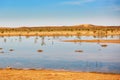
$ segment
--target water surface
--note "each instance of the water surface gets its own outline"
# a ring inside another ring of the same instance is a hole
[[[60,40],[67,40],[86,39],[119,39],[119,36],[112,36],[102,37],[84,36],[55,36],[51,37],[31,36],[14,36],[12,37],[0,37],[0,48],[4,48],[2,49],[0,49],[0,68],[4,68],[8,66],[15,68],[32,68],[39,69],[43,68],[48,69],[62,69],[76,71],[98,72],[116,73],[120,73],[120,45],[118,44],[108,43],[104,43],[108,45],[107,47],[103,47],[102,48],[101,43],[88,43],[82,42],[84,43],[79,42],[75,43],[69,42],[63,42]],[[75,50],[81,50],[84,52],[75,52]],[[37,52],[37,50],[43,50],[43,52]],[[10,49],[13,49],[13,51],[10,51]]]

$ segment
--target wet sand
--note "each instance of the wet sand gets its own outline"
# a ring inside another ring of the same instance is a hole
[[[120,40],[63,40],[63,42],[85,42],[96,43],[94,42],[101,43],[120,43]]]
[[[20,69],[22,70],[10,69],[1,69],[0,72],[0,80],[120,80],[120,74],[112,74],[98,73],[82,72],[78,72],[64,71],[60,70],[62,71],[58,70],[60,71],[46,70],[24,70]]]

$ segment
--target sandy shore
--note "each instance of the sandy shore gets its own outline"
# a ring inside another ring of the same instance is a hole
[[[75,72],[65,71],[61,71],[45,70],[19,70],[11,69],[13,70],[8,69],[10,70],[5,69],[1,69],[0,72],[0,80],[120,80],[120,74],[113,74],[97,73],[81,72]]]
[[[120,40],[62,40],[65,42],[89,42],[92,43],[90,42],[96,43],[94,42],[101,43],[120,43]]]

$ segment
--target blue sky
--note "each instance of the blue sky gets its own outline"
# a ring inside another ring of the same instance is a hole
[[[0,0],[0,26],[3,27],[10,27],[27,26],[38,26],[55,25],[72,25],[87,24],[104,25],[120,25],[120,0]]]

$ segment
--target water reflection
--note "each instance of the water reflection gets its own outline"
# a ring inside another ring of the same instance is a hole
[[[61,38],[64,39],[62,38],[67,39],[74,39],[78,40],[87,39],[89,40],[94,39],[99,39],[97,40],[102,39],[119,39],[120,41],[120,34],[119,36],[115,36],[111,35],[112,36],[51,36],[53,37],[45,36],[25,36],[26,39],[28,39],[32,37],[34,37],[34,43],[37,43],[38,40],[41,39],[41,45],[45,45],[45,38],[47,37],[48,40],[53,40],[51,39],[56,40],[61,40]],[[13,38],[9,36],[5,37],[7,36],[0,36],[0,39],[3,39],[6,44],[8,38],[9,39],[11,40],[11,41],[15,40],[13,41],[17,40],[15,41],[19,40],[20,43],[22,41],[22,37],[25,37],[23,36],[17,36]],[[12,39],[10,39],[10,38],[11,38]]]
[[[61,40],[71,40],[78,39],[76,40],[89,39],[119,39],[119,36],[115,36],[111,37],[112,36],[103,37],[85,36],[52,36],[54,37],[46,36],[19,36],[9,37],[3,36],[1,37],[0,38],[0,68],[4,68],[8,66],[15,68],[38,68],[57,69],[62,69],[80,71],[86,71],[105,72],[120,73],[120,58],[119,60],[120,54],[119,55],[120,50],[120,46],[119,44],[115,44],[109,43],[110,44],[92,43],[81,43],[83,42],[71,43],[61,42]],[[38,52],[42,52],[42,54],[38,54]],[[100,46],[102,45],[103,47]],[[78,52],[80,53],[75,53]]]

